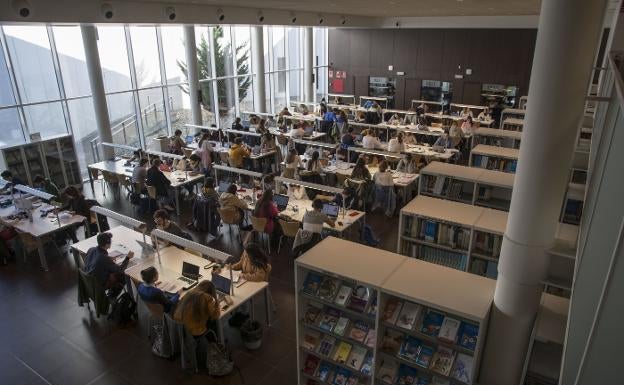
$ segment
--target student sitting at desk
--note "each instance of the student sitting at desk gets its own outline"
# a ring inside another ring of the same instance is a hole
[[[278,117],[281,118],[284,116],[292,116],[291,112],[289,111],[288,107],[285,107],[279,112]]]
[[[389,120],[388,119],[388,124],[391,125],[396,126],[401,124],[402,122],[402,121],[398,115],[399,114],[393,114]]]
[[[357,122],[361,123],[366,121],[366,117],[365,112],[361,111],[357,111],[354,121]]]
[[[56,185],[49,179],[45,178],[41,175],[36,175],[33,180],[33,186],[34,188],[52,195],[56,197],[60,197],[60,191]]]
[[[366,136],[363,137],[362,142],[362,147],[366,149],[379,149],[383,148],[383,147],[379,139],[376,135],[374,131],[375,130],[369,129],[371,130],[367,130]]]
[[[487,107],[479,113],[477,117],[477,120],[482,121],[491,120],[490,109]]]
[[[414,174],[418,173],[418,164],[414,157],[411,153],[407,153],[405,158],[400,159],[397,165],[396,171],[410,174]]]
[[[265,119],[260,119],[260,120],[256,128],[256,132],[260,134],[264,134],[268,132],[268,130],[266,126],[266,122]]]
[[[453,142],[451,138],[449,137],[449,133],[447,129],[445,129],[443,133],[436,141],[433,146],[434,148],[438,148],[447,149],[453,148]]]
[[[273,190],[265,190],[257,202],[253,212],[254,217],[259,218],[266,218],[267,220],[265,227],[264,232],[270,235],[272,243],[277,242],[281,234],[281,230],[276,220],[279,214],[278,208],[273,201]]]
[[[142,300],[146,302],[146,303],[162,305],[165,312],[169,313],[174,309],[180,298],[181,290],[176,293],[165,292],[157,287],[159,275],[158,271],[153,265],[140,272],[143,282],[137,287],[137,291]]]
[[[181,155],[183,153],[182,148],[186,146],[186,142],[182,139],[181,134],[182,136],[182,131],[178,129],[174,132],[174,136],[171,139],[171,145],[170,143],[171,152],[175,154],[179,154]]]
[[[451,140],[452,144],[452,147],[456,147],[459,143],[461,141],[462,135],[461,130],[458,125],[456,121],[453,121],[449,130],[449,136]]]
[[[407,114],[406,113],[405,117],[403,121],[403,124],[408,125],[416,125],[418,122],[416,110],[414,107],[410,107]]]
[[[461,131],[463,135],[464,136],[468,136],[472,134],[473,122],[473,121],[472,117],[468,116],[462,123],[461,127]]]
[[[285,169],[283,175],[288,178],[294,178],[297,173],[298,169],[304,167],[303,163],[296,149],[290,149],[287,156],[285,160]]]
[[[310,113],[307,106],[304,104],[300,104],[298,108],[299,113],[305,116],[306,115],[308,115]]]
[[[414,134],[407,132],[405,133],[404,134],[403,141],[405,145],[414,145],[418,144],[416,137]]]
[[[235,121],[232,124],[231,129],[240,131],[244,131],[245,129],[243,125],[241,123],[241,119],[240,117],[236,117]]]
[[[228,187],[226,192],[223,192],[219,198],[219,204],[222,210],[235,210],[236,213],[235,220],[241,227],[241,230],[247,231],[251,229],[251,226],[244,227],[242,226],[245,216],[245,212],[248,208],[247,202],[237,197],[237,186],[234,184],[230,184]]]
[[[196,152],[201,158],[202,171],[204,175],[208,175],[212,172],[213,153],[213,149],[212,145],[210,141],[210,134],[207,133],[202,135],[202,137],[198,143],[198,148]],[[240,117],[236,119],[240,121]]]
[[[12,172],[8,170],[4,170],[0,175],[6,182],[11,184],[12,186],[19,185],[24,185],[24,183],[19,177],[15,176],[14,176]],[[5,186],[5,190],[9,190],[6,188]]]
[[[209,280],[204,280],[191,290],[179,301],[174,314],[174,320],[183,324],[192,335],[197,339],[202,337],[207,333],[209,328],[216,332],[216,323],[220,316],[220,309],[215,287]]]
[[[371,180],[371,176],[370,172],[366,166],[366,162],[364,157],[360,156],[357,160],[351,174],[351,179],[369,181]]]
[[[392,173],[389,169],[388,164],[384,159],[379,165],[379,170],[373,177],[376,186],[394,186],[394,182],[393,180]]]
[[[146,158],[142,158],[141,160],[140,158],[138,165],[134,167],[132,174],[131,181],[133,183],[139,183],[144,184],[146,180],[147,174],[147,167],[148,161]]]
[[[473,117],[473,113],[472,112],[468,107],[464,107],[460,113],[460,115],[462,118]]]
[[[274,135],[270,133],[267,131],[266,133],[262,135],[261,140],[261,151],[264,152],[268,152],[276,150],[276,144]]]
[[[176,236],[186,239],[192,239],[189,234],[182,230],[178,224],[170,220],[169,214],[166,210],[160,209],[154,213],[153,218],[157,228],[164,231]]]
[[[248,242],[246,245],[239,261],[230,266],[230,269],[234,271],[241,271],[240,277],[245,280],[252,282],[268,282],[270,273],[272,268],[267,256],[256,242]]]
[[[229,151],[229,162],[232,167],[242,168],[244,164],[246,158],[249,158],[251,152],[243,143],[242,138],[239,137],[234,140],[234,144],[232,146]]]
[[[326,223],[331,227],[335,227],[335,221],[330,218],[324,213],[322,211],[324,202],[320,199],[315,199],[312,204],[313,210],[307,211],[304,215],[302,220],[303,230],[318,234],[322,233],[323,228],[323,224]]]
[[[348,121],[348,119],[344,110],[340,110],[336,116],[336,123],[341,123],[339,124],[347,123]]]
[[[219,195],[217,191],[215,189],[215,183],[213,178],[211,177],[207,177],[204,181],[201,191],[202,196],[206,199],[214,199],[215,203],[219,201]]]
[[[113,298],[117,296],[123,288],[125,280],[124,272],[130,260],[135,254],[130,250],[121,264],[117,265],[111,257],[109,257],[108,252],[112,243],[112,234],[108,233],[101,233],[97,235],[97,246],[89,249],[86,254],[84,272],[94,276],[100,285],[106,290],[111,290],[110,294]]]
[[[94,205],[99,205],[95,200],[87,201],[82,193],[74,186],[69,186],[64,189],[63,194],[65,198],[65,204],[57,210],[62,211],[70,211],[71,213],[83,216],[88,219],[90,233],[96,233],[98,232],[96,223],[92,219],[90,208]],[[74,243],[78,242],[76,234],[76,226],[67,230],[67,235],[71,238]]]
[[[169,204],[168,189],[171,184],[171,182],[164,174],[160,169],[162,162],[160,159],[154,159],[151,166],[147,171],[146,180],[146,184],[155,187],[158,204],[159,206],[173,212],[174,208]]]
[[[404,133],[400,132],[388,142],[388,146],[387,150],[390,152],[394,152],[399,153],[405,151],[405,146],[403,138],[403,134]]]
[[[304,137],[305,133],[304,128],[303,128],[301,123],[293,125],[293,126],[290,131],[290,136],[295,139],[300,139]]]

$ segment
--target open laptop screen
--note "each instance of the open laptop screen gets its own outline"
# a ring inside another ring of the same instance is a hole
[[[182,271],[182,275],[187,278],[195,280],[198,280],[199,276],[199,272],[200,270],[199,266],[185,262],[183,262]]]
[[[216,290],[221,293],[226,295],[230,295],[231,291],[231,280],[218,274],[212,274],[212,282],[214,285]]]
[[[339,212],[339,206],[338,206],[334,204],[327,203],[323,204],[322,212],[327,215],[331,217],[337,217]]]

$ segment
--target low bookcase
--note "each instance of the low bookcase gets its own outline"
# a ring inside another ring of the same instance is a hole
[[[471,150],[469,162],[469,166],[512,173],[515,173],[518,160],[519,150],[517,149],[492,146],[483,144],[479,144]]]

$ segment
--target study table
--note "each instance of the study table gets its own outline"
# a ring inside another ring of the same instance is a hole
[[[108,252],[125,255],[130,251],[135,252],[125,273],[137,285],[142,282],[140,271],[152,266],[158,269],[159,273],[160,287],[170,292],[178,292],[185,284],[177,278],[181,277],[183,261],[200,267],[201,280],[211,280],[211,270],[204,267],[210,264],[209,260],[190,253],[175,246],[167,246],[160,249],[160,262],[156,252],[144,252],[141,245],[136,241],[143,241],[143,233],[121,226],[117,226],[108,231],[113,235],[111,248]],[[266,323],[270,326],[271,316],[269,286],[267,282],[253,282],[247,281],[241,284],[233,283],[233,292],[230,296],[233,302],[231,306],[220,303],[221,312],[218,322],[220,339],[224,338],[223,323],[227,322],[226,318],[246,302],[251,301],[250,309],[253,319],[253,299],[263,293],[266,309]],[[72,245],[76,260],[81,262],[88,250],[98,244],[95,236]],[[229,279],[231,274],[228,268],[223,268],[220,275]],[[147,242],[151,245],[151,240],[148,236]],[[183,291],[181,296],[187,293]]]
[[[450,160],[458,151],[457,149],[445,149],[444,152],[438,152],[433,150],[433,147],[425,144],[406,144],[404,151],[400,153],[396,152],[387,152],[388,143],[383,143],[376,149],[368,149],[364,148],[359,145],[349,147],[348,152],[353,151],[361,153],[399,158],[404,157],[400,154],[408,154],[422,156],[429,160],[432,159],[446,161]]]
[[[177,170],[173,171],[164,171],[163,173],[171,182],[170,188],[173,188],[175,194],[176,208],[177,215],[180,215],[180,206],[179,201],[180,189],[188,185],[194,185],[202,181],[205,176],[201,173],[195,173],[184,171]],[[119,160],[108,160],[92,164],[88,166],[90,183],[93,194],[94,192],[94,171],[101,172],[108,172],[117,175],[122,175],[128,177],[132,177],[133,165],[126,165],[127,160],[123,159]]]
[[[43,238],[60,231],[68,229],[75,225],[86,224],[87,220],[84,216],[78,215],[73,215],[68,212],[61,212],[57,215],[51,213],[43,217],[41,215],[43,210],[53,210],[54,206],[44,203],[34,203],[35,207],[31,210],[32,222],[28,218],[22,219],[12,219],[8,218],[18,212],[14,204],[0,209],[0,221],[3,225],[15,228],[17,231],[29,234],[35,239],[42,269],[48,272],[48,266],[46,253],[43,247]],[[38,201],[35,198],[34,202]]]
[[[282,136],[289,137],[295,139],[303,139],[311,141],[315,141],[326,136],[326,133],[314,130],[311,135],[305,135],[305,134],[301,137],[293,137],[292,134],[292,130],[288,130],[287,132],[282,132],[276,128],[272,128],[268,130],[272,134],[276,136]]]

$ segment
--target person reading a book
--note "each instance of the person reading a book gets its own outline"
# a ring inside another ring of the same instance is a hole
[[[165,312],[169,313],[174,309],[180,298],[182,291],[181,289],[176,293],[165,292],[157,286],[161,283],[158,281],[159,277],[158,271],[155,267],[151,266],[140,272],[143,282],[139,284],[137,291],[142,300],[148,303],[162,305]]]
[[[220,310],[214,285],[209,280],[204,280],[191,290],[181,299],[176,307],[174,315],[175,321],[182,323],[193,336],[197,339],[202,337],[210,330],[217,331],[216,323],[220,315]]]

